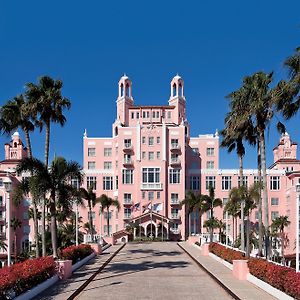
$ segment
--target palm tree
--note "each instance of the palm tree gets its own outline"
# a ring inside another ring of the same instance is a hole
[[[26,84],[26,97],[29,99],[30,107],[32,107],[38,119],[36,123],[40,128],[41,131],[45,125],[46,130],[45,137],[45,154],[44,152],[45,160],[45,165],[47,169],[48,167],[51,123],[53,122],[64,126],[66,119],[63,113],[63,109],[70,109],[71,103],[68,99],[62,96],[61,91],[63,84],[61,80],[55,80],[48,76],[44,76],[39,78],[38,84],[30,83]],[[44,257],[46,254],[45,229],[45,199],[43,199],[42,204],[42,251]]]
[[[212,233],[212,234],[214,233],[214,229],[220,228],[219,227],[219,221],[218,219],[213,217],[209,219],[204,222],[203,227],[207,228],[210,234]]]
[[[109,228],[109,211],[111,206],[115,206],[119,212],[120,206],[120,204],[118,200],[116,198],[115,200],[111,198],[104,194],[102,194],[98,199],[98,200],[100,204],[100,212],[103,213],[106,208],[107,214],[107,230],[108,236],[110,235]]]
[[[279,233],[281,241],[281,253],[283,261],[284,263],[284,245],[285,239],[284,228],[288,226],[291,222],[288,220],[288,216],[280,216],[276,218],[273,221],[271,226],[274,231],[277,232],[279,231]]]
[[[18,219],[15,217],[14,216],[11,220],[11,227],[13,228],[14,234],[14,245],[15,257],[15,261],[17,257],[17,237],[16,230],[22,226],[22,222]]]
[[[209,211],[210,213],[210,219],[213,220],[214,218],[214,208],[218,207],[222,207],[222,200],[219,198],[215,198],[215,193],[214,188],[210,186],[209,189],[209,195],[203,195],[203,199],[205,202],[205,207],[204,211]],[[210,242],[213,242],[213,229],[211,226],[210,231]]]
[[[7,244],[2,240],[0,240],[0,252],[1,250],[6,251],[7,249]]]
[[[87,190],[83,188],[80,189],[81,197],[87,201],[88,211],[89,226],[91,238],[91,241],[94,242],[94,230],[93,221],[92,210],[99,201],[99,198],[96,198],[96,194],[94,193],[92,188],[90,188]]]
[[[34,158],[30,159],[29,158],[23,159],[17,167],[17,172],[28,171],[32,172],[38,179],[37,183],[39,190],[43,191],[44,195],[49,195],[49,200],[51,224],[50,226],[51,230],[51,237],[53,256],[57,258],[57,209],[62,207],[67,211],[71,211],[73,202],[74,188],[70,183],[70,178],[78,178],[79,182],[82,179],[81,168],[77,162],[72,161],[68,162],[63,157],[56,157],[51,165],[49,169],[39,160]]]

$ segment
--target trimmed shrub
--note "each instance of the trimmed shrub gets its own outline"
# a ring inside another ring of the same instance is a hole
[[[246,259],[244,255],[244,253],[231,249],[227,248],[226,247],[214,242],[209,244],[209,251],[223,259],[230,263],[233,263],[233,260],[242,260]]]
[[[32,288],[53,276],[56,272],[56,264],[53,257],[44,257],[40,258],[34,259],[29,259],[21,263],[18,263],[9,267],[5,267],[0,270],[0,299],[10,299],[10,294],[14,292],[19,295]]]
[[[71,246],[61,250],[60,258],[66,260],[72,260],[72,264],[74,264],[78,261],[81,260],[86,257],[93,253],[93,250],[90,245],[84,244],[82,244],[78,246]]]

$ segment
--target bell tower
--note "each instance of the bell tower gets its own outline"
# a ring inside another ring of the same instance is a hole
[[[184,93],[184,82],[182,78],[177,74],[172,80],[170,84],[171,89],[170,92],[169,105],[171,106],[175,106],[176,119],[177,123],[178,124],[179,124],[186,120],[186,101]]]
[[[118,97],[116,102],[117,104],[117,121],[122,124],[126,126],[128,125],[129,117],[129,112],[128,108],[134,105],[134,103],[132,95],[132,83],[130,79],[124,74],[120,79],[118,85]]]
[[[5,144],[5,159],[8,160],[20,160],[27,157],[28,156],[27,149],[28,148],[24,147],[22,141],[18,132],[17,131],[12,135],[12,139],[10,143]]]

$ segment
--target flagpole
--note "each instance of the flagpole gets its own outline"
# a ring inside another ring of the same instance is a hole
[[[151,232],[150,235],[150,236],[152,240],[152,198],[151,200],[151,207],[150,214],[151,224],[151,228],[150,226],[151,230],[150,232]]]
[[[139,221],[140,225],[139,223],[140,228],[139,229],[139,234],[140,240],[141,242],[141,224],[142,210],[142,201],[140,201],[140,223]]]

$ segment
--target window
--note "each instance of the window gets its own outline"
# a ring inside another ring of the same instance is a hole
[[[207,156],[214,156],[214,148],[207,148],[206,151]]]
[[[143,151],[142,154],[142,159],[146,159],[146,152]]]
[[[112,169],[112,162],[104,162],[104,169]]]
[[[130,148],[132,144],[131,143],[131,139],[124,139],[124,147],[126,148]]]
[[[131,154],[124,154],[124,163],[130,164],[131,162],[132,164],[131,155]]]
[[[279,212],[277,211],[271,211],[271,219],[273,220],[277,218],[278,216],[279,218]]]
[[[200,177],[198,176],[190,176],[190,190],[200,190]]]
[[[112,217],[112,213],[110,210],[109,214],[106,210],[104,213],[104,218],[107,219],[107,218],[111,219]]]
[[[88,169],[95,169],[95,162],[93,161],[89,162],[88,163]]]
[[[3,179],[0,179],[0,187],[4,186],[3,185]]]
[[[178,148],[179,145],[178,140],[179,139],[171,139],[171,147],[174,148]]]
[[[243,176],[243,186],[247,187],[248,185],[248,177],[247,176]],[[240,181],[240,175],[238,178],[238,185],[240,188],[241,185],[241,181],[240,183],[241,179]]]
[[[178,163],[179,161],[179,155],[177,154],[171,154],[171,163]]]
[[[131,119],[134,119],[134,112],[131,112]]]
[[[227,211],[223,211],[223,219],[225,220],[229,219],[229,215]]]
[[[146,118],[146,113],[147,112],[143,111],[143,118]]]
[[[150,160],[154,160],[154,152],[149,152],[148,155],[148,159]]]
[[[214,161],[207,161],[206,164],[206,168],[209,169],[214,169]]]
[[[136,113],[136,118],[139,119],[139,112]]]
[[[159,183],[160,181],[160,168],[142,168],[142,182],[145,183]]]
[[[180,202],[179,201],[178,193],[171,193],[171,203],[175,204]]]
[[[270,179],[270,189],[273,190],[279,190],[280,188],[280,176],[271,176]]]
[[[147,114],[147,118],[149,118],[150,114],[148,110],[146,113]]]
[[[199,154],[199,148],[192,148],[192,151],[194,156],[198,156]]]
[[[171,227],[171,231],[177,232],[179,229],[179,224],[177,223],[172,223]]]
[[[131,203],[132,199],[132,195],[129,193],[124,193],[124,203]]]
[[[157,192],[157,199],[160,199],[160,192]]]
[[[160,159],[160,152],[158,150],[157,155],[157,159]]]
[[[116,177],[116,189],[118,189],[118,174]]]
[[[215,188],[215,176],[206,176],[206,190],[210,190],[209,189],[211,186],[214,190]]]
[[[231,176],[222,176],[222,190],[230,190],[231,188]]]
[[[150,137],[149,136],[148,143],[150,146],[154,145],[154,137]]]
[[[180,169],[170,169],[169,172],[169,183],[172,184],[179,184],[180,182]]]
[[[145,144],[146,142],[146,137],[144,135],[142,138],[142,144]]]
[[[171,212],[172,217],[178,217],[179,215],[179,209],[177,208],[173,208],[172,207]]]
[[[255,184],[259,183],[259,176],[254,176],[254,182]]]
[[[160,144],[160,137],[157,137],[157,144]]]
[[[95,155],[95,148],[88,148],[88,156],[90,157],[94,157]]]
[[[104,156],[106,157],[110,157],[112,154],[112,148],[104,148]]]
[[[153,111],[152,114],[152,118],[155,118],[155,111]]]
[[[95,212],[91,212],[91,216],[94,221],[95,219]],[[88,210],[88,221],[90,218],[90,213]]]
[[[106,234],[108,234],[107,225],[104,225],[104,234],[108,235]],[[109,225],[109,232],[111,235],[112,229],[112,225]]]
[[[127,169],[123,169],[122,172],[122,180],[123,184],[133,184],[133,170]]]
[[[279,198],[271,198],[271,205],[274,206],[278,206],[279,204]]]
[[[149,200],[153,200],[154,198],[154,192],[153,191],[149,191],[148,194],[148,198]]]
[[[156,114],[156,118],[159,118],[159,111],[157,111]]]
[[[124,218],[131,218],[131,209],[129,208],[125,208],[124,211]]]
[[[142,199],[145,199],[146,192],[144,190],[142,193]]]
[[[111,176],[104,176],[103,179],[103,190],[113,190],[113,177]]]
[[[168,111],[168,116],[167,114],[169,120],[171,117],[171,111]]]
[[[0,206],[3,206],[3,196],[0,196]]]
[[[96,190],[97,185],[97,181],[95,176],[87,176],[87,189],[91,189],[90,188],[94,190]]]

